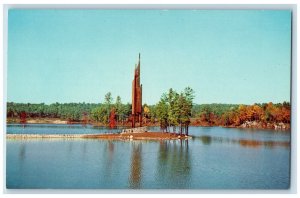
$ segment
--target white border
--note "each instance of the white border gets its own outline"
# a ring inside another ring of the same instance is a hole
[[[298,18],[296,1],[285,1],[285,3],[295,3],[293,5],[280,4],[276,5],[273,3],[283,3],[280,1],[273,1],[271,5],[260,4],[256,5],[250,4],[241,4],[237,5],[225,4],[207,4],[203,5],[195,4],[186,4],[189,3],[196,3],[198,2],[187,0],[182,3],[171,1],[160,1],[154,0],[147,4],[136,4],[139,2],[127,1],[126,4],[113,5],[119,3],[123,3],[123,1],[104,1],[109,4],[103,5],[88,4],[76,5],[72,4],[68,5],[65,3],[73,3],[73,1],[62,2],[55,0],[50,2],[57,3],[56,5],[45,4],[35,5],[11,5],[11,3],[23,3],[23,1],[15,1],[11,2],[4,0],[3,3],[10,3],[10,5],[2,5],[2,9],[1,20],[4,24],[1,37],[1,41],[4,47],[3,50],[3,64],[4,66],[1,75],[3,78],[1,89],[1,104],[4,104],[0,108],[2,115],[0,119],[1,127],[3,130],[3,135],[1,136],[1,142],[3,146],[3,168],[1,168],[3,179],[0,183],[6,196],[11,196],[5,193],[22,193],[26,194],[37,193],[59,194],[72,193],[80,194],[85,193],[123,193],[127,194],[146,193],[180,193],[195,194],[193,193],[223,194],[227,194],[231,193],[235,194],[244,193],[266,194],[273,193],[277,194],[286,193],[297,193],[297,133],[297,110],[299,111],[297,104],[298,93],[297,92],[297,75],[299,71],[297,71],[297,25],[299,22]],[[291,96],[292,108],[292,132],[291,136],[292,140],[291,145],[291,154],[292,158],[291,163],[291,188],[288,190],[171,190],[123,190],[43,190],[6,190],[5,183],[5,152],[6,148],[5,141],[5,126],[6,98],[6,66],[7,32],[7,10],[12,7],[15,8],[72,8],[84,8],[88,9],[91,8],[112,9],[116,8],[129,9],[204,9],[289,9],[293,10],[293,32],[292,37],[293,41],[292,56],[292,92]],[[238,1],[234,1],[230,3],[241,3]],[[263,1],[262,3],[270,3],[270,1]],[[167,4],[152,4],[155,3],[160,3],[162,2]],[[166,5],[169,3],[175,3],[178,5],[172,4]],[[87,0],[82,3],[89,3]],[[42,3],[40,2],[31,2],[34,3]],[[10,194],[14,196],[16,194]],[[98,3],[94,1],[93,3]]]

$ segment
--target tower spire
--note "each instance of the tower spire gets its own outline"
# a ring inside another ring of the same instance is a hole
[[[139,77],[140,75],[140,54],[139,52],[139,57],[137,69],[138,71],[137,70]]]
[[[140,54],[139,52],[139,57],[138,64],[136,64],[135,69],[135,73],[134,78],[132,84],[132,127],[135,127],[135,123],[137,120],[140,124],[141,127],[142,125],[142,86],[140,83]]]

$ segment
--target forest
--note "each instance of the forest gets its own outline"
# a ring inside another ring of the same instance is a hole
[[[290,124],[291,108],[290,103],[286,102],[274,104],[272,102],[266,103],[249,105],[241,104],[197,104],[193,103],[194,95],[194,91],[188,87],[179,93],[172,89],[162,95],[160,100],[157,104],[151,105],[143,104],[143,121],[144,125],[153,126],[160,126],[163,131],[177,131],[180,133],[188,133],[188,125],[207,126],[220,126],[237,127],[242,126],[246,127],[273,128],[274,124],[279,123]],[[113,111],[113,118],[118,126],[130,126],[131,118],[131,103],[123,103],[119,95],[114,100],[110,91],[105,95],[102,103],[60,103],[46,104],[42,103],[38,104],[7,102],[7,122],[20,122],[21,117],[28,119],[41,119],[45,118],[65,120],[71,123],[82,123],[82,122],[100,125],[108,126],[111,121],[111,115]]]
[[[251,124],[255,123],[259,125],[258,128],[274,128],[269,125],[281,123],[290,124],[291,114],[291,107],[289,102],[286,102],[274,104],[271,102],[267,103],[249,105],[239,104],[240,105],[234,104],[231,105],[227,104],[209,104],[195,105],[193,109],[193,117],[197,118],[196,122],[203,126],[240,126],[244,124]]]

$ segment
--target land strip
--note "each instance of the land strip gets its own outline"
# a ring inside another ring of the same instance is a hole
[[[180,135],[171,133],[155,132],[145,132],[143,133],[136,133],[116,134],[113,133],[109,134],[8,134],[7,133],[6,138],[11,139],[18,139],[37,138],[88,138],[98,139],[115,140],[166,140],[183,139],[190,138],[190,136]]]

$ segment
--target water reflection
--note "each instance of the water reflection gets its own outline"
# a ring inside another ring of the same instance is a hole
[[[189,183],[191,168],[191,161],[189,153],[189,149],[188,140],[181,140],[177,141],[164,141],[160,142],[159,148],[158,159],[158,165],[156,174],[156,178],[157,182],[163,185],[167,184],[171,188],[187,188],[190,183]]]
[[[199,138],[203,144],[208,145],[210,145],[212,142],[217,143],[237,144],[238,144],[243,147],[249,147],[256,148],[264,146],[265,147],[272,148],[277,146],[281,146],[287,148],[291,147],[290,146],[290,142],[286,141],[264,141],[252,139],[236,139],[220,137],[206,136],[200,136]]]
[[[113,141],[108,141],[107,143],[106,141],[106,146],[104,150],[104,155],[106,156],[105,159],[106,159],[105,162],[104,174],[106,178],[111,178],[113,170],[113,164],[114,154],[115,148],[114,150],[114,145]],[[107,155],[108,153],[108,157]]]
[[[200,138],[203,144],[207,145],[211,144],[212,140],[212,137],[210,136],[201,136]]]
[[[22,143],[20,147],[19,158],[21,162],[23,162],[25,158],[26,152],[26,144],[24,143]]]
[[[8,124],[6,125],[7,129],[7,134],[83,134],[88,134],[111,133],[119,133],[125,127],[118,127],[114,129],[112,129],[105,127],[101,126],[86,125],[76,124],[72,125],[64,124],[26,124],[26,128],[22,125],[18,124]]]
[[[22,139],[7,139],[6,180],[7,188],[43,188],[62,189],[69,188],[92,189],[96,188],[103,189],[118,189],[127,188],[150,189],[215,189],[236,189],[252,188],[263,189],[269,188],[276,189],[289,188],[290,174],[290,150],[278,145],[286,143],[266,140],[259,142],[244,137],[224,138],[209,136],[205,136],[182,141],[178,140],[152,141],[116,141],[85,139]],[[275,149],[264,149],[264,147],[276,147]],[[73,150],[69,150],[72,143]],[[252,149],[259,147],[263,149]]]
[[[73,141],[70,141],[68,145],[68,152],[71,154],[73,150]]]
[[[108,162],[108,166],[111,167],[112,167],[112,163],[114,154],[114,145],[112,141],[108,141],[108,152],[109,150],[108,155],[109,153]]]
[[[83,150],[82,154],[82,158],[83,157],[86,155],[87,151],[87,142],[85,142],[87,141],[83,142],[83,147],[82,152]]]
[[[129,181],[130,188],[140,188],[141,177],[142,161],[141,150],[142,152],[142,146],[141,142],[133,142],[133,148],[131,158],[131,169]]]

